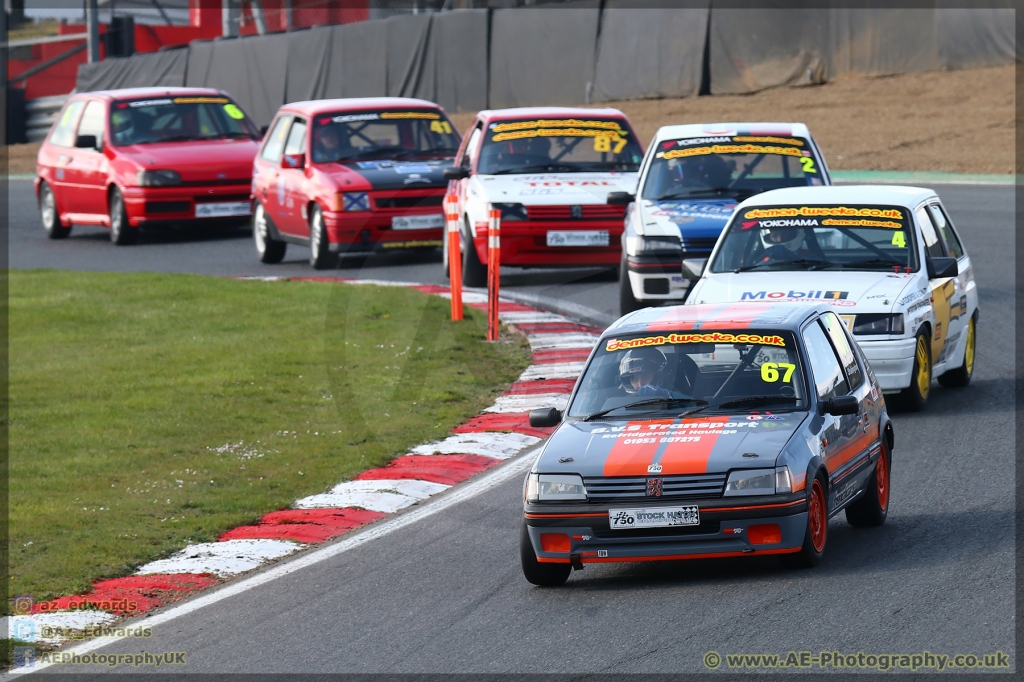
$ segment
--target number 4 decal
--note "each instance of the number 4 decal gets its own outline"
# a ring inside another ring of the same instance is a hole
[[[431,132],[446,134],[451,134],[452,130],[450,124],[446,121],[442,121],[437,120],[431,121],[430,128]]]

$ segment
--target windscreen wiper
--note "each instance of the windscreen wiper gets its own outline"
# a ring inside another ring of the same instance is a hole
[[[336,163],[378,155],[382,156],[396,150],[402,151],[404,149],[400,147],[377,147],[360,151],[353,154],[339,156],[333,159],[332,162]]]
[[[906,264],[894,259],[877,259],[870,259],[839,263],[836,264],[844,268],[849,267],[878,267],[880,266],[888,268],[897,267],[907,267]]]
[[[432,148],[413,150],[406,150],[396,154],[391,158],[406,158],[412,156],[423,156],[440,155],[444,154],[453,156],[457,152],[457,148],[443,147]]]
[[[805,266],[804,269],[811,270],[817,270],[832,266],[837,264],[830,261],[815,259],[797,259],[789,261],[775,261],[745,266],[735,269],[733,273],[745,272],[758,269],[763,267],[796,265],[799,266]]]
[[[688,398],[656,397],[614,407],[591,414],[585,417],[582,421],[590,421],[606,415],[616,410],[633,408],[647,405],[660,404],[673,404],[679,402],[690,402],[700,404],[706,404],[706,401],[700,399]]]
[[[722,402],[713,404],[705,404],[677,415],[680,419],[705,410],[715,408],[728,407],[749,402],[798,402],[797,398],[785,396],[752,396]]]
[[[552,172],[564,171],[567,172],[574,172],[578,170],[578,166],[573,164],[557,163],[547,163],[545,164],[536,164],[514,168],[507,168],[494,171],[490,175],[516,174],[525,173]]]

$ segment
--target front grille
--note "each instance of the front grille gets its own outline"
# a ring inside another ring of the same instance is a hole
[[[234,195],[202,195],[195,198],[196,203],[212,203],[238,201],[249,201],[251,195],[247,194],[236,194]]]
[[[436,195],[432,196],[397,197],[387,198],[375,198],[374,200],[377,207],[383,209],[442,206],[443,205],[444,195]]]
[[[186,212],[190,210],[191,206],[188,201],[167,201],[163,202],[155,201],[145,202],[145,212],[148,214],[158,214],[171,213]]]
[[[718,474],[672,475],[660,477],[663,483],[663,494],[659,497],[647,496],[647,477],[613,477],[583,478],[590,503],[627,502],[650,502],[705,497],[718,497],[722,496],[727,474]]]
[[[711,251],[717,241],[717,237],[709,237],[689,238],[684,236],[682,240],[684,251]]]
[[[594,204],[579,206],[576,211],[576,217],[574,217],[573,206],[567,205],[526,206],[529,220],[563,220],[567,221],[576,219],[589,220],[623,220],[625,213],[625,207],[618,205]]]

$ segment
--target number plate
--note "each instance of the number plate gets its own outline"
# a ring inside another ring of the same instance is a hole
[[[552,247],[608,247],[610,242],[608,231],[548,231],[546,239],[547,246]]]
[[[431,215],[397,216],[392,218],[392,229],[397,230],[414,230],[419,229],[442,228],[445,224],[444,214],[433,214]]]
[[[681,506],[677,507],[638,508],[630,509],[609,509],[609,524],[611,529],[620,529],[696,525],[700,524],[698,506]]]
[[[200,218],[246,216],[251,215],[251,209],[248,201],[235,201],[231,202],[209,203],[195,203],[195,217]]]

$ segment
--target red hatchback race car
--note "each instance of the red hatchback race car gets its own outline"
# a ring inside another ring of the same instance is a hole
[[[634,192],[643,149],[625,115],[617,109],[536,107],[479,112],[457,157],[458,165],[447,173],[458,196],[462,227],[463,281],[467,286],[481,287],[486,285],[487,231],[490,209],[501,210],[501,266],[542,267],[614,266],[619,263],[625,206],[608,204],[608,195],[613,192]]]
[[[70,98],[38,152],[35,188],[44,228],[51,239],[67,238],[73,224],[109,227],[112,242],[119,245],[134,243],[141,225],[247,219],[250,214],[252,160],[258,150],[260,132],[230,96],[219,90],[192,88],[141,88],[83,93]]]
[[[288,104],[279,110],[253,166],[253,235],[260,260],[265,263],[281,262],[288,243],[310,246],[310,264],[317,270],[336,266],[338,254],[397,249],[434,249],[442,245],[444,223],[443,201],[447,186],[442,171],[450,166],[461,139],[441,107],[428,101],[406,98],[366,98],[311,101]]]

